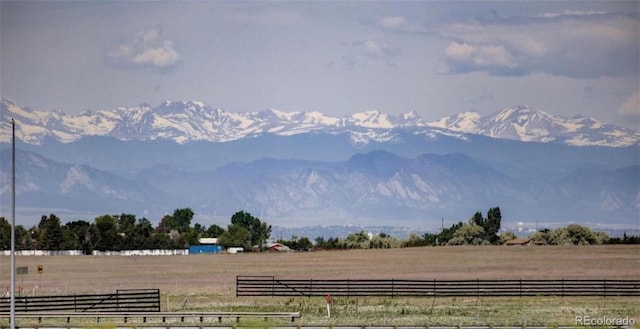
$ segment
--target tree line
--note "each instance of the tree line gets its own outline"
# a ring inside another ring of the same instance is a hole
[[[193,245],[198,245],[199,238],[218,238],[218,244],[224,247],[242,247],[246,250],[264,250],[271,234],[272,226],[244,211],[237,212],[231,216],[229,225],[225,228],[214,224],[208,227],[198,223],[192,224],[194,213],[189,207],[174,210],[173,215],[165,215],[155,228],[147,218],[137,218],[133,214],[103,215],[95,218],[92,223],[83,220],[73,221],[63,224],[60,218],[53,214],[42,216],[39,224],[27,230],[21,225],[16,226],[16,250],[81,250],[85,254],[90,254],[94,251],[111,251],[157,249],[185,249]],[[370,249],[427,246],[462,245],[499,245],[518,237],[512,232],[500,232],[502,216],[499,206],[488,210],[486,217],[480,212],[476,212],[468,221],[455,223],[451,227],[443,228],[439,233],[411,234],[407,239],[399,239],[384,233],[374,234],[362,231],[350,234],[344,238],[332,237],[327,239],[318,236],[313,243],[309,238],[293,236],[289,239],[276,241],[296,250],[325,249]],[[606,233],[593,231],[587,227],[574,224],[552,230],[544,229],[534,233],[529,238],[531,244],[540,245],[628,244],[640,244],[640,237],[623,235],[623,238],[610,238]],[[0,217],[0,250],[10,250],[11,225],[4,217]]]
[[[197,223],[191,225],[195,213],[189,208],[183,208],[174,210],[173,215],[165,215],[155,228],[147,218],[137,218],[133,214],[105,215],[96,217],[92,223],[83,220],[73,221],[63,224],[60,218],[54,214],[43,216],[38,224],[29,229],[16,225],[16,250],[81,250],[85,254],[90,254],[94,251],[111,251],[157,249],[185,249],[192,245],[198,245],[199,238],[218,238],[219,244],[226,247],[239,247],[250,248],[255,245],[262,246],[270,236],[271,226],[243,211],[235,213],[226,229],[214,224],[208,227]],[[0,217],[0,250],[7,250],[11,248],[11,225],[4,217]]]
[[[466,222],[459,221],[448,228],[444,228],[438,233],[426,233],[422,235],[413,234],[401,244],[405,247],[457,245],[500,245],[519,237],[514,233],[507,231],[499,232],[501,225],[502,216],[499,207],[489,209],[485,218],[481,212],[477,212]],[[634,236],[628,236],[625,232],[622,238],[611,238],[607,233],[594,231],[588,227],[575,224],[570,224],[565,227],[553,229],[553,230],[545,228],[534,233],[529,236],[529,243],[535,245],[583,245],[606,244],[640,244],[640,237]]]

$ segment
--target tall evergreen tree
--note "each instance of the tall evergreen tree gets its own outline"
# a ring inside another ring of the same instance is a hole
[[[110,250],[119,251],[119,245],[118,241],[119,237],[117,230],[117,223],[116,219],[112,216],[108,215],[104,215],[95,218],[95,224],[97,231],[97,239],[95,245],[95,249],[102,251],[108,251]]]
[[[45,216],[42,216],[38,228],[39,233],[38,236],[38,248],[44,250],[62,250],[62,247],[64,240],[63,230],[61,224],[60,218],[53,214],[50,214],[49,217]]]
[[[4,217],[0,217],[0,250],[10,250],[11,248],[11,225]]]
[[[491,244],[495,244],[499,243],[500,237],[499,239],[498,233],[500,229],[501,225],[501,221],[502,217],[501,212],[499,207],[495,207],[489,209],[486,220],[483,226],[485,233],[486,238]]]

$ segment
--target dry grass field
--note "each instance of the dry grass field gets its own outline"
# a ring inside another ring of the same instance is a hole
[[[633,316],[640,320],[640,301],[636,298],[557,298],[553,297],[476,299],[365,298],[336,300],[336,313],[332,319],[324,319],[323,300],[311,298],[235,298],[235,278],[239,275],[267,275],[281,278],[318,279],[599,279],[640,279],[640,246],[611,245],[607,246],[525,246],[437,247],[373,250],[328,251],[292,253],[259,253],[177,256],[50,256],[46,257],[32,256],[17,257],[16,266],[28,266],[29,274],[17,277],[17,284],[23,286],[26,294],[60,294],[113,292],[117,289],[159,288],[163,296],[163,309],[174,311],[182,309],[214,311],[259,311],[303,311],[303,321],[316,325],[356,324],[377,325],[400,324],[423,325],[427,323],[452,324],[467,323],[494,324],[521,323],[564,324],[579,315]],[[9,285],[9,257],[3,256],[0,260],[0,283],[5,290]],[[38,264],[43,266],[43,273],[37,274]]]

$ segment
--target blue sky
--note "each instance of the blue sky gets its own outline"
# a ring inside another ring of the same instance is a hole
[[[145,102],[154,106],[166,100],[197,100],[231,112],[258,111],[272,107],[283,111],[318,111],[339,116],[374,109],[393,114],[415,111],[428,121],[465,111],[477,111],[484,115],[518,104],[565,116],[582,115],[640,130],[640,1],[615,2],[611,1],[502,1],[498,2],[424,1],[399,2],[281,1],[179,1],[98,1],[0,2],[0,88],[2,96],[19,104],[41,110],[60,109],[69,114],[121,107],[133,107]]]

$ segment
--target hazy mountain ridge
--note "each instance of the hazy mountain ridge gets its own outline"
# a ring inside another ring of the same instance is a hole
[[[565,118],[522,106],[508,108],[484,117],[474,112],[462,113],[431,122],[424,121],[415,111],[394,116],[377,111],[362,112],[343,117],[332,117],[319,112],[284,112],[273,109],[256,112],[234,113],[212,108],[201,102],[177,102],[167,101],[156,107],[145,104],[135,107],[82,113],[78,115],[67,115],[61,111],[41,111],[19,106],[3,98],[2,103],[2,117],[13,117],[17,123],[17,136],[26,143],[39,145],[47,136],[66,143],[90,136],[106,136],[125,141],[171,140],[181,144],[198,141],[226,142],[268,133],[285,136],[315,132],[335,134],[348,133],[355,144],[392,141],[402,138],[393,132],[395,128],[411,128],[414,134],[435,135],[441,134],[464,139],[466,134],[477,134],[495,138],[510,139],[528,142],[556,142],[576,146],[598,146],[619,147],[637,145],[640,141],[640,132],[612,125],[608,125],[583,116]],[[8,142],[9,123],[5,119],[0,125],[3,132],[1,141]]]
[[[145,210],[156,209],[170,196],[142,179],[131,179],[83,165],[77,165],[57,162],[32,152],[18,150],[16,157],[16,191],[17,206],[21,209],[39,209],[43,215],[61,209],[78,214],[85,213],[92,213],[97,210],[108,212],[139,211],[143,214]],[[11,193],[10,181],[11,155],[8,149],[4,149],[0,153],[1,178],[0,191],[3,206],[8,204]]]
[[[640,179],[640,166],[631,166],[614,170],[596,169],[579,169],[559,179],[545,179],[508,176],[463,154],[424,154],[414,158],[406,158],[384,151],[357,154],[344,161],[331,162],[288,160],[265,158],[245,163],[235,162],[209,171],[183,171],[160,165],[126,177],[85,166],[60,163],[30,152],[19,151],[17,160],[20,172],[17,178],[19,207],[47,213],[60,209],[75,214],[68,219],[86,216],[90,221],[96,214],[128,212],[155,220],[179,207],[191,207],[205,222],[227,217],[238,210],[246,210],[279,225],[298,226],[351,223],[357,225],[436,225],[440,218],[465,220],[476,211],[485,211],[487,207],[500,206],[510,221],[559,220],[637,225],[640,208],[638,185],[632,184]],[[6,149],[2,155],[2,182],[0,189],[4,204],[8,204],[9,174],[9,157]]]

